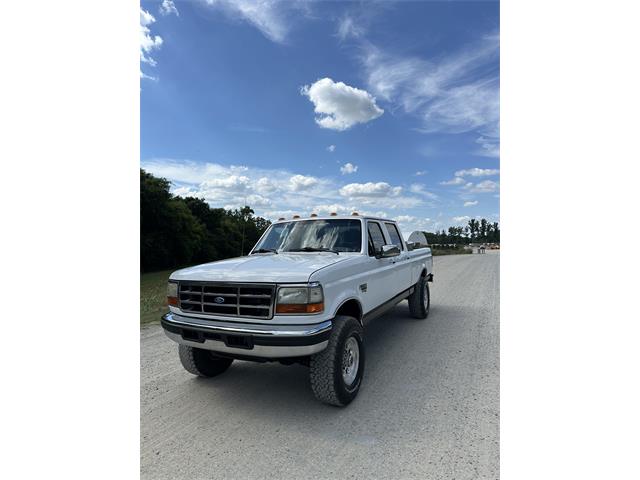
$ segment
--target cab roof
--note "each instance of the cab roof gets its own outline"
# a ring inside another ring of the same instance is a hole
[[[297,216],[290,218],[280,218],[272,223],[274,224],[295,221],[312,220],[329,220],[333,219],[350,220],[355,220],[359,219],[368,220],[374,220],[384,222],[389,222],[396,223],[396,221],[391,219],[386,218],[367,215],[327,215],[305,216],[300,215],[298,219]]]

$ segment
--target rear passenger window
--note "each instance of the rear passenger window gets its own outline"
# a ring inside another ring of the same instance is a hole
[[[369,242],[368,240],[369,248],[369,256],[375,256],[377,252],[379,252],[381,248],[385,243],[385,242],[381,227],[378,223],[370,222],[368,225]]]
[[[391,223],[385,223],[386,227],[391,239],[392,244],[398,245],[397,246],[401,249],[399,250],[403,250],[403,243],[401,239],[400,235],[395,224]]]

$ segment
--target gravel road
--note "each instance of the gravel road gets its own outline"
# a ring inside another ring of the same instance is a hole
[[[185,372],[178,361],[177,346],[166,337],[158,324],[141,329],[141,477],[151,479],[310,479],[314,478],[463,479],[499,478],[499,253],[489,251],[484,255],[460,255],[435,257],[431,312],[424,322],[410,318],[406,300],[365,327],[367,362],[363,384],[356,401],[342,409],[320,404],[312,396],[306,367],[236,361],[225,375],[211,379],[199,379]]]

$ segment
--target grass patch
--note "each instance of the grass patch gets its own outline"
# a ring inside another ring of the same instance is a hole
[[[464,254],[471,254],[473,253],[471,249],[457,248],[453,248],[449,249],[432,249],[432,255],[435,256],[447,255]]]
[[[140,320],[141,324],[147,323],[155,321],[159,321],[161,316],[168,311],[166,300],[166,295],[167,283],[169,276],[174,270],[170,270],[141,274],[140,279]]]

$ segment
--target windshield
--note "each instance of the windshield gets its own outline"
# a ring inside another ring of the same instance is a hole
[[[262,239],[254,248],[253,253],[274,251],[281,252],[308,251],[351,252],[361,252],[361,220],[341,219],[329,219],[327,220],[305,220],[293,222],[280,223],[272,225]]]

